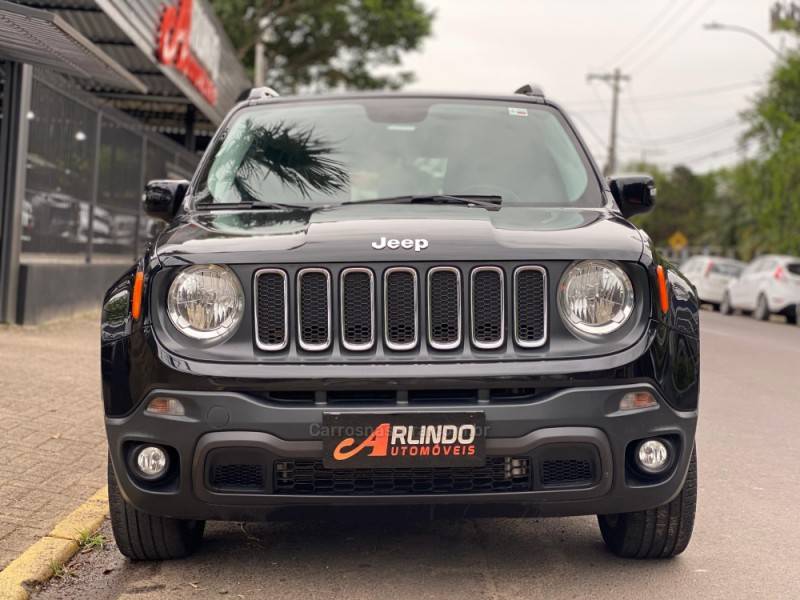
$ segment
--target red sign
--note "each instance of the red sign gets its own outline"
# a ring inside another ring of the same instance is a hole
[[[164,9],[160,25],[157,50],[157,56],[160,62],[166,65],[173,66],[184,75],[204,97],[211,105],[216,105],[217,97],[217,89],[214,82],[196,57],[196,51],[193,51],[191,43],[193,4],[193,0],[178,0],[178,5],[168,5]]]

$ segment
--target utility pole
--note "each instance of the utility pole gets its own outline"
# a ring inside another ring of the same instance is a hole
[[[617,169],[617,129],[619,102],[619,95],[621,88],[621,82],[626,82],[630,80],[630,76],[622,73],[618,67],[611,73],[589,73],[587,76],[587,82],[598,80],[610,84],[612,91],[611,121],[607,162],[604,171],[607,176],[611,174]]]
[[[262,35],[259,33],[259,37],[255,44],[254,77],[254,87],[263,87],[265,84],[265,45],[262,39]]]
[[[262,87],[266,85],[266,49],[265,44],[273,40],[273,36],[270,27],[270,19],[266,16],[260,18],[258,24],[258,36],[255,42],[254,49],[254,87]],[[254,18],[256,12],[253,6],[249,6],[246,10],[243,19],[249,21]]]

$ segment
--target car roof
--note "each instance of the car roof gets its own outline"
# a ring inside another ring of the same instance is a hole
[[[518,93],[506,94],[447,92],[423,92],[353,91],[355,92],[346,92],[300,95],[274,96],[264,96],[244,101],[249,106],[283,103],[353,100],[359,99],[427,99],[493,101],[538,104],[545,104],[561,109],[559,105],[550,99],[540,95],[530,95]]]
[[[742,262],[737,259],[733,258],[715,255],[698,255],[689,260],[701,260],[732,263],[743,264]]]
[[[767,254],[755,257],[752,262],[758,260],[765,259],[776,260],[780,262],[800,262],[800,257],[793,256],[789,255],[771,254]]]

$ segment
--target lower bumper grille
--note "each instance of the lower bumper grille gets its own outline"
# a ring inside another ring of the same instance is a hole
[[[221,464],[213,466],[210,473],[209,482],[212,488],[218,491],[263,491],[265,488],[264,466],[260,464]]]
[[[595,479],[595,475],[592,462],[590,460],[578,459],[568,459],[564,460],[546,460],[541,463],[541,482],[543,486],[558,486],[563,485],[567,486],[592,484]]]
[[[348,496],[355,495],[462,494],[488,492],[522,492],[531,490],[531,472],[528,458],[489,457],[484,467],[450,468],[387,468],[365,469],[326,469],[321,460],[307,459],[278,459],[274,465],[274,490],[275,494]]]

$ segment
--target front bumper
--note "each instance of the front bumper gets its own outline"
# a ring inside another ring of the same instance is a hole
[[[184,417],[164,417],[145,413],[146,401],[125,417],[106,419],[111,457],[122,493],[130,503],[146,513],[185,519],[262,520],[276,507],[303,505],[365,505],[432,504],[485,508],[515,506],[528,515],[548,516],[616,513],[647,509],[666,503],[678,494],[684,482],[694,441],[697,411],[675,411],[651,384],[634,383],[562,389],[523,404],[392,406],[294,406],[269,402],[244,393],[170,390],[162,394],[180,399],[187,409]],[[533,470],[540,452],[546,448],[591,447],[596,455],[597,473],[590,485],[521,491],[434,494],[370,495],[304,494],[276,493],[274,463],[286,459],[319,459],[322,455],[322,441],[314,436],[325,412],[365,412],[394,414],[404,412],[468,412],[483,411],[488,426],[487,453],[489,457],[528,457]],[[207,484],[207,459],[213,450],[240,448],[256,450],[265,462],[266,488],[259,493],[218,492]],[[632,474],[626,455],[634,441],[655,435],[673,440],[677,454],[668,473],[656,482],[641,481]],[[130,449],[143,441],[171,447],[175,456],[173,478],[165,485],[153,486],[134,479],[128,466]],[[657,408],[619,412],[619,401],[626,392],[649,390],[660,402]]]

